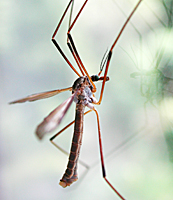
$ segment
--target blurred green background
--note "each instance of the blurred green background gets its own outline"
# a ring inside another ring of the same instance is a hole
[[[1,53],[0,78],[1,95],[0,112],[0,156],[1,161],[0,182],[0,199],[5,200],[54,200],[61,199],[65,200],[112,199],[119,199],[103,180],[101,171],[97,132],[96,118],[93,112],[85,117],[83,142],[80,159],[90,166],[88,172],[83,166],[79,165],[79,180],[69,188],[64,189],[57,185],[66,168],[68,157],[54,147],[49,141],[49,136],[45,137],[43,141],[39,142],[34,133],[36,127],[48,113],[69,97],[70,93],[66,92],[49,99],[31,103],[19,104],[9,106],[7,103],[34,93],[69,87],[77,77],[69,67],[51,42],[51,37],[68,1],[51,1],[45,0],[32,1],[5,0],[0,3],[1,26],[0,31],[0,48]],[[103,145],[107,174],[107,178],[124,197],[131,200],[173,200],[173,104],[172,98],[173,88],[173,69],[173,49],[172,12],[173,0],[144,0],[126,28],[113,52],[109,71],[110,81],[106,83],[102,104],[97,106],[100,116]],[[112,44],[127,17],[137,2],[137,0],[94,0],[90,0],[87,4],[79,19],[72,30],[72,34],[79,53],[84,64],[91,75],[99,72],[100,63],[105,52]],[[76,67],[75,63],[66,45],[66,33],[68,25],[69,12],[56,38],[72,63]],[[73,126],[63,133],[55,142],[69,151],[73,130]],[[75,103],[70,109],[60,125],[58,131],[75,118]],[[84,1],[76,0],[74,6],[74,17]],[[96,83],[99,89],[95,97],[99,96],[100,83]]]

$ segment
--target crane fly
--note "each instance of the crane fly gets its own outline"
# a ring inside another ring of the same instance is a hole
[[[32,102],[37,100],[51,97],[65,91],[72,91],[72,95],[65,101],[52,111],[38,126],[36,130],[36,134],[39,139],[43,139],[44,135],[56,129],[65,115],[74,100],[76,104],[76,113],[75,120],[69,124],[50,139],[53,144],[60,149],[60,147],[53,142],[54,138],[56,137],[66,129],[74,123],[74,132],[69,159],[66,170],[59,184],[64,188],[70,185],[78,179],[77,174],[77,165],[82,141],[83,127],[84,116],[92,111],[96,114],[98,131],[99,141],[100,155],[101,159],[102,173],[103,177],[107,183],[120,198],[121,199],[125,199],[115,188],[109,181],[106,177],[106,174],[104,161],[101,136],[99,115],[94,105],[100,105],[102,100],[105,84],[109,79],[107,75],[110,62],[113,50],[126,26],[140,4],[143,0],[139,0],[122,27],[118,35],[114,41],[108,53],[103,58],[101,64],[99,74],[90,76],[87,71],[82,62],[79,55],[70,32],[78,19],[88,0],[86,0],[77,14],[75,18],[72,23],[71,17],[73,10],[74,0],[70,0],[55,30],[52,37],[52,41],[56,48],[68,64],[78,77],[73,84],[72,87],[45,92],[31,95],[21,99],[12,102],[9,104],[22,103],[28,101]],[[76,70],[66,56],[56,40],[55,41],[55,37],[68,10],[71,6],[69,22],[69,26],[67,34],[67,44],[79,68],[80,73]],[[102,83],[99,100],[96,99],[94,94],[96,91],[96,87],[94,83],[98,81],[102,81]],[[86,112],[84,112],[86,106],[90,109]],[[104,67],[105,67],[105,71],[103,76],[101,76]]]

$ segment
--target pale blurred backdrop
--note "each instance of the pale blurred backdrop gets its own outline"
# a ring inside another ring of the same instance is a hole
[[[80,159],[89,165],[91,169],[87,170],[79,164],[79,180],[68,188],[62,189],[58,184],[66,168],[68,157],[58,150],[48,140],[55,132],[46,137],[40,142],[35,135],[35,128],[43,119],[51,111],[70,96],[70,92],[64,92],[55,97],[31,103],[8,105],[8,102],[39,92],[70,87],[77,77],[60,55],[51,41],[52,34],[66,7],[68,0],[44,0],[33,1],[5,0],[0,2],[0,17],[1,21],[0,32],[1,61],[0,70],[1,101],[0,106],[0,148],[1,152],[0,185],[0,200],[64,200],[119,199],[115,193],[111,190],[103,179],[101,170],[96,119],[95,114],[91,113],[85,117],[83,142]],[[173,76],[173,49],[172,12],[173,0],[144,0],[134,15],[114,49],[109,71],[110,81],[106,83],[102,104],[97,107],[100,115],[101,129],[107,176],[110,181],[115,187],[126,199],[135,200],[173,200],[173,102],[172,98],[173,86],[172,80]],[[104,54],[110,47],[127,17],[136,4],[138,0],[89,0],[79,19],[72,30],[72,35],[82,60],[91,75],[99,72],[100,64]],[[56,38],[72,63],[76,67],[75,63],[66,44],[66,33],[68,25],[69,12]],[[57,144],[69,151],[73,132],[73,126],[56,139]],[[70,109],[60,125],[57,131],[75,118],[75,103]],[[76,0],[74,6],[73,18],[84,1]],[[100,83],[96,83],[99,89],[95,97],[99,96]]]

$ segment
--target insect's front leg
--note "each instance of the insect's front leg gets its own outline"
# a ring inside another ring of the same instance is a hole
[[[79,55],[73,39],[71,33],[71,31],[79,17],[81,13],[86,5],[86,4],[88,1],[89,0],[85,0],[85,1],[80,9],[72,23],[71,22],[72,15],[73,11],[73,6],[74,2],[72,3],[70,15],[69,20],[69,26],[67,34],[67,44],[77,64],[83,76],[87,76],[91,83],[93,87],[93,92],[96,92],[96,87],[89,75]]]
[[[125,22],[120,31],[118,35],[112,45],[110,49],[106,58],[106,65],[105,69],[104,76],[101,89],[100,96],[98,103],[97,103],[98,105],[101,104],[102,99],[105,85],[105,83],[107,79],[108,67],[109,69],[110,61],[112,56],[113,50],[119,39],[128,23],[135,12],[136,10],[139,6],[142,1],[143,0],[139,0],[138,2]],[[102,68],[98,75],[99,75],[102,73],[102,69],[104,68]]]
[[[60,27],[62,22],[63,22],[64,18],[67,13],[68,10],[71,5],[72,2],[72,9],[73,7],[74,0],[70,0],[69,3],[66,8],[56,28],[52,36],[52,41],[55,46],[62,56],[67,63],[71,68],[79,77],[81,76],[78,72],[73,66],[66,56],[62,49],[61,48],[58,43],[55,39],[55,35],[56,36],[58,31]],[[72,10],[71,11],[72,13]]]

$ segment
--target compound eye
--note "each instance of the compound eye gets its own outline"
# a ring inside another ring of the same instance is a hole
[[[98,81],[99,80],[99,76],[97,75],[92,75],[91,77],[92,81]]]

